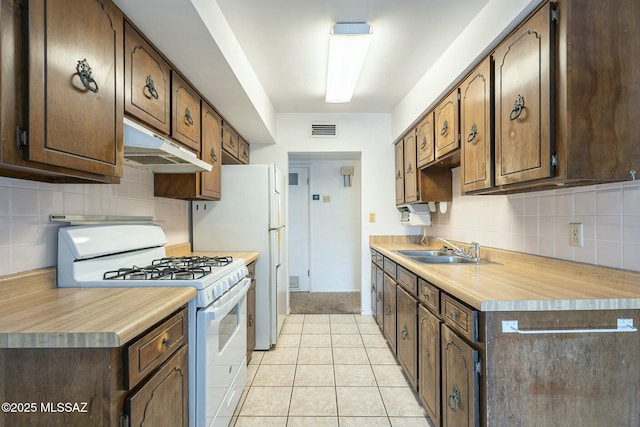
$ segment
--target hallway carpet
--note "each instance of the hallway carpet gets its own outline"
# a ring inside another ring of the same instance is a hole
[[[361,304],[360,291],[356,292],[290,292],[290,313],[295,314],[360,314],[361,310]]]

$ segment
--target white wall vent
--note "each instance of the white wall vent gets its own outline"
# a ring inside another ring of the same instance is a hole
[[[336,137],[337,133],[336,124],[322,123],[311,124],[311,137]]]
[[[289,288],[292,290],[299,290],[300,288],[300,280],[299,276],[289,276]]]

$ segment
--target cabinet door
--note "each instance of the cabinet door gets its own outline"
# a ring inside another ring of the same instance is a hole
[[[553,100],[554,52],[553,46],[555,41],[554,26],[551,22],[551,8],[555,6],[551,3],[539,11],[513,34],[497,47],[494,54],[496,91],[495,110],[496,166],[495,175],[495,185],[502,185],[549,177],[554,173],[551,157],[554,152],[553,108],[551,108]]]
[[[405,190],[404,188],[405,202],[415,202],[419,200],[418,187],[418,174],[419,172],[416,166],[417,153],[415,131],[410,131],[404,138],[403,142],[404,172],[404,182]]]
[[[435,160],[434,141],[435,136],[434,133],[434,113],[430,112],[418,125],[416,130],[417,134],[417,159],[418,167],[422,167]]]
[[[236,132],[225,122],[223,122],[223,133],[222,148],[227,152],[237,159],[238,158],[239,148],[238,136]]]
[[[459,107],[458,90],[456,89],[440,102],[435,111],[435,151],[436,159],[442,158],[447,154],[459,148]]]
[[[188,426],[188,369],[187,346],[183,346],[140,388],[125,400],[125,411],[129,417],[131,426],[168,427]]]
[[[441,345],[442,383],[442,396],[443,402],[442,427],[470,427],[479,425],[479,389],[477,368],[478,364],[478,351],[472,348],[450,329],[445,325],[441,325],[442,340]]]
[[[27,66],[28,86],[28,140],[23,153],[28,160],[101,174],[121,177],[123,170],[123,88],[123,15],[109,0],[72,1],[68,0],[30,0],[24,13],[27,18],[26,29],[28,48]]]
[[[201,158],[212,165],[212,170],[208,172],[204,172],[200,173],[201,181],[201,195],[208,198],[215,199],[220,199],[221,195],[221,163],[222,159],[221,150],[222,128],[222,119],[208,104],[203,101],[202,106],[202,145]]]
[[[400,363],[403,367],[406,375],[415,390],[417,387],[417,374],[418,370],[417,363],[417,348],[418,344],[417,333],[417,300],[410,295],[400,286],[397,286],[397,293],[397,356]]]
[[[396,142],[395,149],[395,178],[396,200],[396,204],[400,204],[404,203],[405,198],[404,191],[405,191],[404,184],[404,171],[403,164],[404,160],[403,149],[403,140]]]
[[[249,164],[250,162],[250,145],[243,138],[239,137],[238,140],[239,144],[238,151],[238,158],[242,164]]]
[[[376,278],[377,276],[377,267],[372,260],[371,267],[371,296],[370,294],[371,302],[371,306],[372,314],[375,319],[377,311],[377,304],[377,300],[376,302],[377,294]]]
[[[461,171],[462,193],[482,189],[491,188],[493,181],[491,127],[491,65],[490,58],[487,57],[467,78],[460,86],[460,113],[461,119],[460,124],[462,143]]]
[[[419,366],[418,370],[419,374],[419,382],[418,386],[419,396],[422,403],[430,418],[436,426],[440,425],[440,354],[440,320],[428,310],[424,306],[420,305],[418,311],[419,333]]]
[[[384,274],[383,270],[379,267],[377,267],[376,272],[376,321],[382,330],[384,326]]]
[[[395,281],[386,274],[384,274],[384,290],[383,294],[384,312],[384,320],[383,331],[394,353],[396,353],[396,289],[397,285]]]
[[[125,34],[125,55],[124,59],[125,75],[125,112],[138,118],[166,135],[170,134],[170,67],[162,58],[126,20],[124,24]]]
[[[201,127],[200,98],[192,87],[187,84],[174,70],[172,73],[172,91],[173,99],[172,104],[173,108],[172,113],[172,136],[178,141],[182,143],[186,146],[196,151],[200,151],[201,147]]]

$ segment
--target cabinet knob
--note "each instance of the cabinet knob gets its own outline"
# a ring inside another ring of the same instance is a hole
[[[456,319],[457,316],[457,312],[453,311],[451,311],[449,315],[450,318],[452,319]]]
[[[386,310],[386,314],[389,315],[391,314],[391,307],[389,306],[387,306]]]
[[[467,142],[469,143],[473,141],[476,138],[477,134],[477,127],[476,123],[473,123],[471,127],[471,131],[467,138]]]
[[[92,92],[97,93],[99,90],[97,83],[93,78],[92,70],[85,57],[85,59],[78,61],[76,68],[77,73],[79,76],[84,88]]]
[[[171,344],[171,341],[169,337],[164,337],[162,340],[162,346],[166,348],[169,348]]]
[[[448,127],[448,121],[445,120],[443,124],[443,126],[440,132],[440,135],[443,136],[447,133]]]
[[[525,103],[524,98],[520,95],[518,95],[518,96],[514,102],[514,107],[511,112],[508,118],[512,121],[516,120],[520,117],[525,105]]]
[[[145,87],[148,91],[151,97],[152,97],[157,100],[159,97],[159,95],[157,91],[154,86],[154,82],[151,75],[147,75]]]
[[[460,393],[457,384],[453,384],[453,393],[448,396],[447,403],[448,408],[453,412],[457,412],[460,402]]]
[[[424,299],[429,300],[429,294],[427,293],[423,293],[422,295]]]
[[[401,333],[401,336],[402,340],[406,340],[408,337],[408,330],[406,325],[405,325]]]
[[[188,106],[185,109],[185,121],[189,126],[193,126],[194,125],[194,121],[191,115],[191,113]]]
[[[424,151],[426,148],[427,142],[426,137],[423,136],[422,141],[420,148]]]

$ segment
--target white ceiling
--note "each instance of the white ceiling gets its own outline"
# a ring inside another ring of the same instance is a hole
[[[489,0],[216,0],[152,0],[114,0],[123,11],[221,113],[252,143],[269,143],[275,140],[275,116],[279,113],[390,113]],[[373,37],[363,71],[351,104],[325,104],[324,91],[329,30],[333,23],[365,21],[372,25]]]

